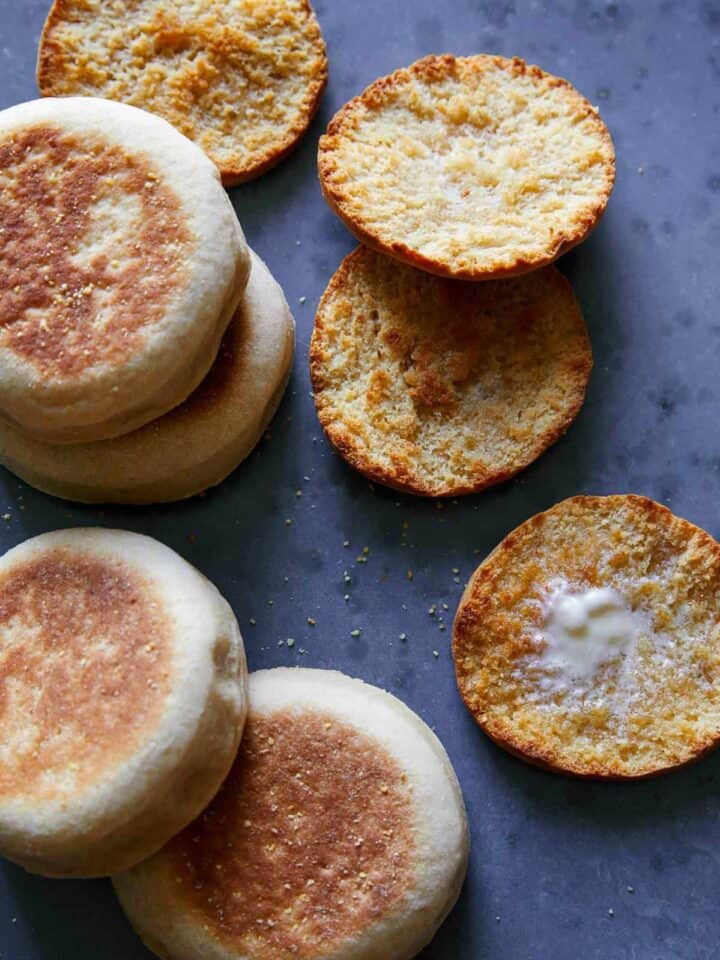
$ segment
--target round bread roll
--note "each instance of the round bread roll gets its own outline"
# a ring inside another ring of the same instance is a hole
[[[432,731],[400,701],[379,689],[332,671],[280,668],[251,674],[248,724],[235,765],[217,797],[201,817],[151,859],[114,879],[115,888],[129,919],[152,951],[171,960],[275,960],[296,956],[308,960],[406,960],[427,944],[456,901],[465,875],[469,841],[462,795],[447,755]]]
[[[319,173],[325,199],[359,240],[381,252],[435,274],[471,280],[506,277],[545,266],[585,238],[601,219],[615,180],[615,157],[611,136],[596,110],[571,84],[521,60],[483,55],[464,57],[430,56],[375,82],[338,112],[319,143]]]
[[[198,385],[214,361],[222,337],[243,292],[249,271],[249,254],[242,232],[215,168],[200,149],[159,118],[129,106],[88,97],[38,100],[0,111],[0,416],[54,444],[98,440],[131,431],[179,404]]]
[[[147,537],[123,531],[85,528],[42,534],[12,549],[0,561],[0,851],[32,872],[61,877],[99,876],[125,869],[151,854],[200,813],[217,791],[234,759],[247,710],[245,654],[235,616],[216,588],[171,549]]]
[[[190,139],[194,140],[218,166],[226,186],[259,176],[286,156],[309,127],[327,81],[327,58],[321,31],[308,0],[137,0],[130,3],[109,3],[105,0],[54,0],[41,38],[37,75],[40,92],[55,96],[74,94],[106,97],[142,107],[165,118]]]
[[[472,715],[490,737],[507,750],[538,766],[578,776],[605,779],[633,779],[658,774],[697,759],[720,742],[720,545],[706,533],[650,499],[631,495],[602,497],[578,496],[533,517],[510,534],[477,569],[465,592],[455,620],[454,653],[459,689]]]
[[[508,479],[532,462],[567,430],[582,406],[592,365],[591,347],[581,311],[568,282],[553,266],[513,280],[472,284],[438,278],[408,267],[362,247],[344,259],[319,304],[310,350],[311,377],[319,419],[331,442],[351,465],[374,481],[417,495],[440,497],[473,493]]]
[[[210,373],[184,403],[136,431],[112,439],[76,445],[54,445],[42,441],[10,425],[0,422],[0,461],[32,486],[54,495],[75,501],[138,504],[167,502],[187,498],[221,482],[254,448],[280,403],[291,369],[294,345],[294,322],[282,291],[264,263],[253,252],[251,276]]]

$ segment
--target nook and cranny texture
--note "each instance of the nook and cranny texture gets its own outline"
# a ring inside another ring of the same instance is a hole
[[[429,56],[376,81],[337,113],[319,144],[320,185],[329,204],[361,242],[409,264],[437,274],[475,280],[519,274],[546,265],[588,236],[605,209],[615,178],[615,156],[611,137],[597,110],[568,82],[518,60],[484,55],[465,57]]]
[[[293,148],[312,120],[327,80],[327,58],[320,28],[308,0],[184,0],[171,4],[163,0],[133,0],[110,4],[105,0],[55,0],[43,31],[38,62],[38,85],[43,95],[93,95],[126,102],[162,116],[201,147],[219,167],[226,186],[250,179],[272,167]]]
[[[504,748],[538,765],[583,777],[625,779],[649,776],[688,763],[715,747],[720,739],[720,546],[710,535],[651,500],[633,494],[602,497],[582,496],[571,498],[528,520],[505,538],[475,572],[459,606],[454,629],[454,653],[459,689],[470,711],[487,734]],[[548,666],[543,660],[542,599],[551,581],[560,579],[572,590],[609,586],[646,627],[638,629],[627,649],[598,666],[588,685],[548,683]]]
[[[320,301],[310,348],[311,378],[319,419],[332,443],[351,465],[372,479],[409,492],[429,496],[451,496],[478,491],[507,479],[532,462],[568,428],[582,405],[592,364],[590,343],[580,309],[567,281],[553,266],[516,279],[478,284],[448,280],[417,271],[361,246],[344,260]]]

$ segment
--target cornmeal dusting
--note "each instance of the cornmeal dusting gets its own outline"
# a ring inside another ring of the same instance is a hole
[[[411,796],[405,776],[395,760],[376,741],[333,716],[304,709],[250,717],[235,765],[220,793],[205,813],[168,846],[179,893],[202,916],[205,927],[244,955],[264,960],[325,956],[400,903],[413,881],[413,838]]]

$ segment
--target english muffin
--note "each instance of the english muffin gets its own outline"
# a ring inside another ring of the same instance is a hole
[[[466,817],[460,789],[444,749],[429,728],[401,702],[383,691],[331,671],[283,668],[258,672],[250,676],[250,713],[237,761],[219,794],[202,816],[152,858],[113,880],[125,912],[150,949],[161,957],[176,960],[279,960],[296,956],[308,960],[409,960],[428,942],[455,902],[465,875],[468,846]]]
[[[208,372],[248,279],[249,255],[243,234],[214,167],[201,150],[161,119],[129,106],[90,98],[36,100],[0,112],[0,417],[51,443],[106,439],[135,429],[183,401]]]
[[[605,779],[629,779],[652,776],[693,761],[716,746],[720,737],[720,546],[706,533],[650,499],[631,495],[602,497],[584,496],[571,498],[534,517],[507,536],[474,573],[461,602],[454,626],[454,653],[459,689],[470,711],[487,734],[505,749],[537,765],[578,776]]]
[[[615,158],[611,136],[596,110],[570,83],[517,59],[483,55],[466,57],[430,56],[375,82],[337,113],[319,144],[319,174],[325,198],[359,241],[408,264],[440,275],[473,280],[512,276],[546,265],[588,236],[604,212],[615,178]]]
[[[199,814],[216,792],[234,760],[246,713],[246,669],[242,639],[230,607],[204,577],[167,547],[147,537],[114,529],[73,529],[44,534],[13,548],[0,562],[0,853],[35,873],[70,877],[103,875],[127,868],[154,852]]]
[[[87,502],[156,503],[187,498],[221,482],[252,451],[279,405],[290,372],[294,345],[294,322],[282,291],[264,263],[253,252],[251,278],[210,373],[185,402],[158,419],[122,437],[78,445],[51,445],[0,421],[0,460],[13,472],[37,488],[60,497]]]
[[[112,4],[102,0],[54,0],[41,38],[37,74],[41,94],[101,96],[142,107],[165,118],[190,139],[194,140],[219,167],[225,185],[243,182],[263,173],[287,155],[305,132],[317,108],[327,80],[327,58],[320,28],[308,0],[181,0],[172,4],[162,0],[141,0]]]
[[[507,479],[529,464],[566,431],[582,405],[593,360],[582,313],[567,281],[553,266],[516,279],[475,284],[442,279],[396,263],[362,246],[344,260],[320,301],[310,348],[311,377],[319,419],[331,442],[351,465],[373,480],[410,493],[438,497],[472,493]]]

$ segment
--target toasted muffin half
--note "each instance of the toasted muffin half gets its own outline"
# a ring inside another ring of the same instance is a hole
[[[615,157],[611,136],[595,108],[567,81],[517,59],[480,55],[468,57],[429,56],[376,81],[342,108],[333,119],[319,145],[319,173],[325,199],[360,241],[405,263],[439,275],[474,280],[505,277],[531,271],[549,263],[585,238],[603,215],[615,178]]]
[[[516,279],[475,284],[436,277],[393,261],[362,246],[344,260],[319,303],[310,350],[310,371],[318,417],[332,444],[351,465],[371,479],[413,494],[436,497],[473,493],[510,478],[534,460],[567,430],[581,407],[592,365],[590,342],[580,309],[568,281],[552,266]]]
[[[60,96],[73,95],[98,96],[126,102],[162,116],[204,150],[220,169],[225,186],[243,182],[264,173],[289,153],[309,126],[327,81],[327,59],[321,30],[308,0],[183,0],[171,4],[161,0],[135,0],[131,3],[109,3],[104,0],[55,0],[42,33],[37,70],[38,87],[43,95]]]
[[[459,690],[469,710],[486,733],[502,747],[530,762],[555,771],[601,779],[633,779],[654,775],[687,764],[713,749],[720,741],[720,545],[707,533],[650,499],[631,495],[573,497],[532,518],[510,533],[476,570],[459,605],[454,628],[454,654]]]

